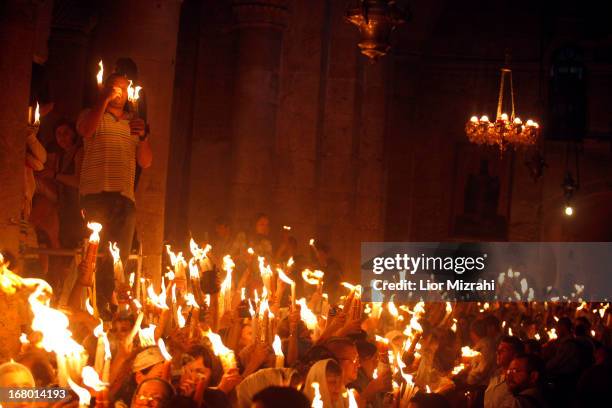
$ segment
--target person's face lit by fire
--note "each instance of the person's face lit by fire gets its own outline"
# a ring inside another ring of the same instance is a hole
[[[379,359],[378,357],[378,353],[375,353],[370,356],[368,356],[362,359],[360,359],[360,365],[363,370],[368,377],[368,378],[372,378],[373,376],[374,371],[377,367]]]
[[[119,94],[112,99],[109,103],[110,107],[121,109],[124,107],[128,97],[128,89],[129,81],[124,77],[119,76],[115,76],[110,78],[107,82],[106,86],[112,88],[117,88],[120,90]]]
[[[510,364],[516,353],[510,344],[502,342],[497,346],[496,357],[496,362],[498,367],[507,368]]]
[[[252,343],[253,337],[253,331],[251,326],[249,325],[244,325],[242,328],[241,332],[241,336],[239,341],[239,345],[242,347],[246,347],[248,345]]]
[[[360,362],[359,357],[357,350],[355,346],[351,346],[343,349],[341,353],[337,357],[338,360],[342,369],[343,377],[343,381],[345,385],[347,385],[352,382],[356,380],[358,375],[358,370],[360,366]]]
[[[135,394],[131,407],[162,407],[166,406],[171,396],[167,387],[161,381],[149,381],[139,387],[139,389]]]
[[[270,227],[270,222],[267,216],[262,216],[257,219],[257,220],[255,224],[255,231],[257,234],[266,236],[269,235]]]
[[[181,395],[191,397],[194,393],[198,382],[203,381],[208,382],[211,375],[211,369],[205,366],[203,357],[200,357],[188,363],[183,367],[183,371],[179,383],[179,388]]]
[[[536,384],[538,376],[537,372],[529,372],[528,367],[527,360],[522,358],[516,358],[518,359],[513,359],[507,371],[507,376],[506,380],[510,391],[516,394]]]
[[[73,147],[76,141],[76,134],[71,126],[65,124],[58,127],[55,131],[55,136],[58,146],[64,150],[67,150]]]
[[[129,334],[131,332],[132,326],[131,322],[128,320],[117,320],[113,322],[111,331],[115,336],[119,340],[124,340]]]
[[[328,391],[330,396],[331,402],[335,405],[336,402],[340,400],[343,387],[343,383],[342,376],[335,373],[327,372],[326,375],[326,379]]]
[[[225,238],[229,238],[230,234],[230,227],[224,224],[218,224],[216,225],[215,226],[215,231],[218,237]]]

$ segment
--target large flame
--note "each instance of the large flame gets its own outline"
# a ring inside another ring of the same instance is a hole
[[[354,394],[354,390],[352,389],[348,389],[346,393],[348,394],[347,399],[348,397],[348,408],[358,408],[358,405]]]

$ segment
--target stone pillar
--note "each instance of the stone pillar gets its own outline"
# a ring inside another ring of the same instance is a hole
[[[244,226],[259,211],[270,211],[272,203],[272,187],[274,180],[274,144],[278,98],[280,59],[283,33],[288,12],[287,0],[268,0],[255,2],[242,0],[233,0],[232,5],[235,22],[236,53],[234,82],[232,123],[233,161],[230,194],[234,219]]]
[[[17,256],[19,248],[19,228],[18,223],[23,200],[26,126],[27,122],[27,110],[30,87],[32,56],[34,36],[35,12],[34,2],[25,0],[6,0],[0,8],[0,76],[3,82],[2,97],[0,101],[0,248],[7,249]]]
[[[17,257],[19,250],[19,221],[23,198],[27,113],[30,85],[33,45],[35,34],[35,2],[24,0],[6,0],[0,7],[0,75],[3,83],[2,98],[0,98],[0,249],[10,250]],[[18,313],[19,303],[16,296],[9,296],[0,291],[0,308],[3,312],[0,318],[2,333],[0,337],[0,360],[5,361],[10,357],[15,357],[19,350],[20,324],[24,323]]]
[[[128,2],[116,0],[106,2],[101,9],[95,35],[95,58],[101,56],[109,73],[118,57],[130,57],[138,66],[139,81],[147,95],[147,114],[151,132],[150,140],[154,156],[152,166],[142,172],[136,196],[137,217],[137,234],[143,245],[144,257],[144,273],[157,279],[161,272],[161,255],[163,239],[165,197],[171,122],[176,47],[181,4],[181,0],[133,0]]]

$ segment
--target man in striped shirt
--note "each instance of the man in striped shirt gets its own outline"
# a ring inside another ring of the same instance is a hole
[[[97,101],[91,109],[86,109],[80,114],[77,124],[77,129],[84,141],[84,155],[81,173],[79,191],[81,198],[81,207],[88,222],[94,221],[102,224],[100,251],[107,256],[99,262],[96,274],[97,296],[97,304],[101,317],[111,319],[111,300],[114,287],[113,262],[109,255],[108,242],[117,242],[125,266],[131,249],[135,225],[135,209],[134,182],[136,161],[143,168],[150,167],[152,160],[152,153],[143,120],[124,110],[127,99],[128,79],[119,74],[113,74],[108,77]]]

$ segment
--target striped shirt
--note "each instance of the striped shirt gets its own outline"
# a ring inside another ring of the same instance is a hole
[[[118,120],[110,113],[105,112],[96,130],[92,136],[84,139],[84,153],[79,188],[80,196],[104,192],[117,192],[135,202],[134,191],[134,186],[136,159],[136,150],[139,140],[137,135],[130,135],[129,119],[125,118]],[[87,111],[86,109],[79,117],[79,122]]]

